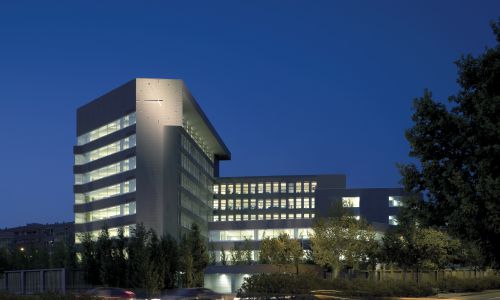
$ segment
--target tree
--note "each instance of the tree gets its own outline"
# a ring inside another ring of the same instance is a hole
[[[406,137],[411,147],[410,155],[418,160],[418,164],[401,165],[400,170],[403,177],[402,182],[408,191],[416,193],[423,193],[424,197],[420,199],[414,199],[408,203],[409,209],[413,211],[421,224],[446,228],[450,233],[466,241],[478,244],[493,264],[500,266],[500,200],[500,22],[491,23],[497,42],[495,47],[486,49],[482,54],[476,57],[467,54],[457,61],[459,90],[456,95],[449,97],[449,105],[436,102],[429,91],[425,91],[423,96],[414,101],[413,127],[406,131]]]
[[[194,271],[193,262],[193,257],[191,251],[191,247],[190,242],[186,235],[181,238],[180,249],[180,268],[182,276],[182,281],[185,287],[193,287],[194,280],[193,275]]]
[[[220,252],[220,256],[221,264],[225,266],[226,264],[227,266],[227,259],[225,249],[221,246]]]
[[[261,242],[260,251],[260,256],[261,262],[276,265],[281,272],[281,266],[288,264],[293,264],[296,269],[296,273],[298,273],[298,265],[302,262],[303,254],[303,250],[299,241],[295,239],[291,239],[288,234],[282,233],[277,237],[271,238],[267,237]]]
[[[123,228],[118,228],[118,235],[116,239],[114,239],[112,246],[112,260],[113,270],[115,273],[114,282],[113,286],[124,287],[128,287],[127,274],[127,245],[128,241],[126,237],[124,236],[124,232]]]
[[[179,264],[178,262],[179,258],[178,247],[176,241],[170,236],[168,235],[161,238],[160,244],[162,249],[162,253],[164,257],[164,276],[163,274],[164,283],[163,284],[164,288],[171,289],[175,287],[177,282],[176,281],[176,276],[178,269]]]
[[[243,256],[244,260],[247,265],[251,265],[253,260],[252,259],[252,253],[251,244],[250,242],[246,237],[243,246]]]
[[[373,229],[364,220],[358,220],[352,216],[346,215],[339,215],[339,216],[327,218],[321,218],[314,223],[313,227],[314,233],[311,237],[311,246],[315,263],[332,269],[335,277],[342,268],[352,269],[357,268],[360,263],[367,260],[370,252],[370,248],[375,242],[375,234]]]
[[[116,274],[114,268],[112,252],[112,242],[110,239],[109,232],[107,227],[103,227],[98,237],[96,244],[96,258],[98,262],[99,266],[99,270],[100,282],[107,286],[113,286],[116,281],[115,278]]]
[[[193,261],[193,284],[198,287],[203,286],[204,280],[204,271],[208,264],[209,256],[208,258],[207,244],[207,240],[201,237],[199,226],[195,222],[191,226],[191,230],[189,234],[189,242],[191,253]]]
[[[99,262],[96,256],[96,249],[95,242],[93,241],[91,233],[84,233],[80,235],[81,243],[81,265],[84,273],[84,277],[86,282],[92,285],[98,285],[101,283],[99,274],[100,269]]]
[[[129,240],[128,247],[128,271],[129,285],[134,288],[139,289],[144,289],[147,287],[146,276],[150,271],[151,265],[149,262],[149,255],[147,247],[147,244],[149,240],[150,234],[146,229],[142,223],[137,224],[132,236]]]

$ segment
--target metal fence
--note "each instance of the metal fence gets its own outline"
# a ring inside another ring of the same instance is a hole
[[[0,280],[0,289],[13,294],[31,294],[49,292],[62,293],[66,292],[66,269],[41,269],[39,270],[26,270],[6,271]]]

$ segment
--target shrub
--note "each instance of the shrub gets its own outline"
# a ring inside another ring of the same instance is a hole
[[[454,277],[446,278],[438,282],[438,287],[441,291],[452,292],[475,292],[484,290],[489,289],[500,289],[500,277],[496,276],[489,276],[482,278],[456,278]]]

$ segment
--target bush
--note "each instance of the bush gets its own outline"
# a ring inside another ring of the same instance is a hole
[[[245,279],[241,287],[238,291],[238,297],[264,298],[273,297],[280,297],[290,295],[294,295],[311,296],[311,291],[318,290],[328,290],[327,294],[350,296],[397,297],[409,297],[427,296],[436,294],[436,290],[428,284],[418,284],[414,282],[404,281],[387,281],[377,282],[363,279],[351,280],[344,280],[340,279],[332,280],[326,280],[310,274],[277,274],[259,274],[253,275]]]
[[[446,292],[476,292],[488,289],[500,289],[500,277],[496,276],[489,276],[482,278],[457,278],[453,277],[444,279],[438,282],[438,287],[441,291]]]

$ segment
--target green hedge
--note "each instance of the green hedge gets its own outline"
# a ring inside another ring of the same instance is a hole
[[[500,276],[489,276],[482,278],[446,278],[439,281],[437,285],[440,291],[447,292],[476,292],[485,290],[490,289],[500,289]]]
[[[356,280],[326,280],[311,274],[279,274],[259,274],[253,275],[245,279],[241,288],[238,292],[239,297],[265,298],[292,295],[311,295],[311,291],[326,290],[337,295],[352,296],[395,297],[413,297],[434,295],[438,291],[427,283],[418,284],[410,281],[373,281],[360,279]],[[321,293],[326,292],[315,292],[314,294]]]

